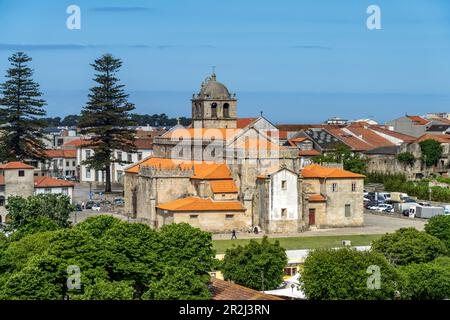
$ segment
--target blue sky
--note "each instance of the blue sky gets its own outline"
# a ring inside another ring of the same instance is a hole
[[[171,116],[190,116],[190,95],[198,90],[201,82],[215,65],[218,79],[238,94],[238,112],[240,117],[255,116],[262,110],[267,117],[277,123],[297,123],[320,122],[331,116],[339,116],[351,119],[370,116],[382,122],[405,113],[423,114],[429,111],[450,111],[450,0],[317,0],[313,1],[287,0],[272,1],[262,0],[149,0],[92,0],[50,1],[0,0],[0,82],[8,66],[7,56],[20,49],[32,56],[35,75],[48,103],[48,114],[52,116],[78,113],[85,102],[87,91],[93,84],[91,62],[103,53],[111,53],[122,59],[124,63],[120,76],[138,112],[151,114],[165,112]],[[382,30],[368,30],[366,26],[367,8],[371,3],[381,7]],[[73,3],[81,8],[81,30],[66,29],[67,7]]]

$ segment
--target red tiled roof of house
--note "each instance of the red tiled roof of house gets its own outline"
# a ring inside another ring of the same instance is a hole
[[[354,173],[349,171],[334,167],[324,167],[318,164],[313,164],[308,166],[307,166],[301,170],[301,173],[304,178],[364,178],[365,176],[360,174]]]
[[[157,205],[156,207],[162,210],[177,212],[196,212],[219,211],[246,211],[242,204],[238,201],[215,201],[209,198],[189,197],[185,198],[179,199]]]
[[[238,191],[237,187],[234,181],[235,180],[213,180],[209,182],[213,193],[237,193]]]
[[[450,135],[444,134],[437,135],[433,134],[425,134],[417,138],[415,142],[421,142],[427,140],[435,140],[441,143],[450,143]]]
[[[332,129],[327,129],[328,132],[335,137],[343,142],[349,146],[354,150],[359,151],[372,149],[374,147],[357,137],[353,134],[348,132],[346,132],[342,129],[338,129],[334,128]]]
[[[429,120],[434,121],[436,121],[441,122],[445,124],[450,124],[450,119],[443,118],[439,117],[434,117]]]
[[[0,169],[4,170],[13,169],[34,169],[34,167],[21,162],[15,161],[13,162],[9,162],[4,164],[0,164]]]
[[[319,152],[321,151],[313,150],[303,150],[305,151],[300,150],[298,155],[301,156],[313,156],[322,154]]]
[[[153,138],[136,138],[134,142],[134,144],[137,150],[138,149],[151,150],[153,147]]]
[[[58,149],[47,149],[45,152],[46,156],[50,158],[75,158],[77,157],[76,150]]]
[[[91,142],[89,140],[83,139],[76,139],[69,141],[63,144],[62,146],[65,147],[78,147],[90,144]]]
[[[46,176],[43,176],[39,177],[34,177],[34,186],[37,188],[61,187],[74,187],[75,185],[74,183],[69,181],[57,179],[50,177]]]
[[[237,121],[237,128],[244,128],[254,121],[258,119],[259,118],[238,118]]]
[[[326,201],[326,199],[323,195],[319,194],[312,194],[308,196],[308,201],[311,202],[322,202]]]
[[[429,120],[428,120],[419,116],[408,116],[406,117],[410,119],[410,120],[414,122],[414,124],[419,125],[425,125],[431,121]]]
[[[266,294],[253,289],[248,288],[231,282],[214,278],[211,278],[211,284],[212,300],[284,300],[278,297]]]
[[[383,134],[389,135],[393,137],[401,140],[405,142],[412,142],[417,139],[415,137],[398,132],[391,130],[390,130],[383,126],[379,125],[371,125],[368,127],[372,130],[379,132]]]

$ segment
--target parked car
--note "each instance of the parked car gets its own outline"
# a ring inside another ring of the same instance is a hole
[[[82,211],[82,207],[81,204],[77,203],[75,206],[75,210],[78,211]]]
[[[92,209],[93,205],[95,204],[94,201],[88,201],[85,206],[86,209]]]
[[[392,205],[384,203],[380,204],[379,204],[377,209],[374,209],[379,212],[383,212],[384,210],[389,209],[389,210],[393,209]]]
[[[101,207],[100,203],[96,203],[92,206],[92,210],[94,211],[98,211],[99,212],[101,208]]]
[[[115,198],[114,200],[114,204],[118,206],[123,206],[124,204],[124,199],[122,198]]]

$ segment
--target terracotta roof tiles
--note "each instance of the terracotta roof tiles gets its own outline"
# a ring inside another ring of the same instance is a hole
[[[301,170],[301,173],[304,178],[364,178],[365,176],[360,174],[354,173],[340,168],[332,167],[324,167],[320,165],[316,164],[311,165],[307,166]]]
[[[3,164],[0,165],[0,169],[2,170],[15,169],[34,169],[34,167],[21,162],[16,161],[14,162],[10,162]]]

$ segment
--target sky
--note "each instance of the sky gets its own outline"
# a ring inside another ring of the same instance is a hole
[[[383,122],[405,114],[450,111],[450,1],[446,0],[236,0],[70,0],[0,0],[0,83],[9,65],[8,56],[17,51],[24,51],[34,59],[30,64],[47,102],[48,116],[62,116],[79,112],[87,100],[88,89],[94,85],[91,63],[104,53],[110,53],[124,61],[119,76],[138,113],[165,113],[172,117],[190,116],[190,99],[215,65],[217,79],[238,95],[238,117],[255,117],[261,112],[274,123],[318,123],[334,116],[350,119],[371,118]],[[366,23],[369,5],[378,5],[381,11],[381,30],[368,30]],[[81,11],[81,29],[67,29],[66,21],[70,15],[66,12],[69,5],[78,5]]]

